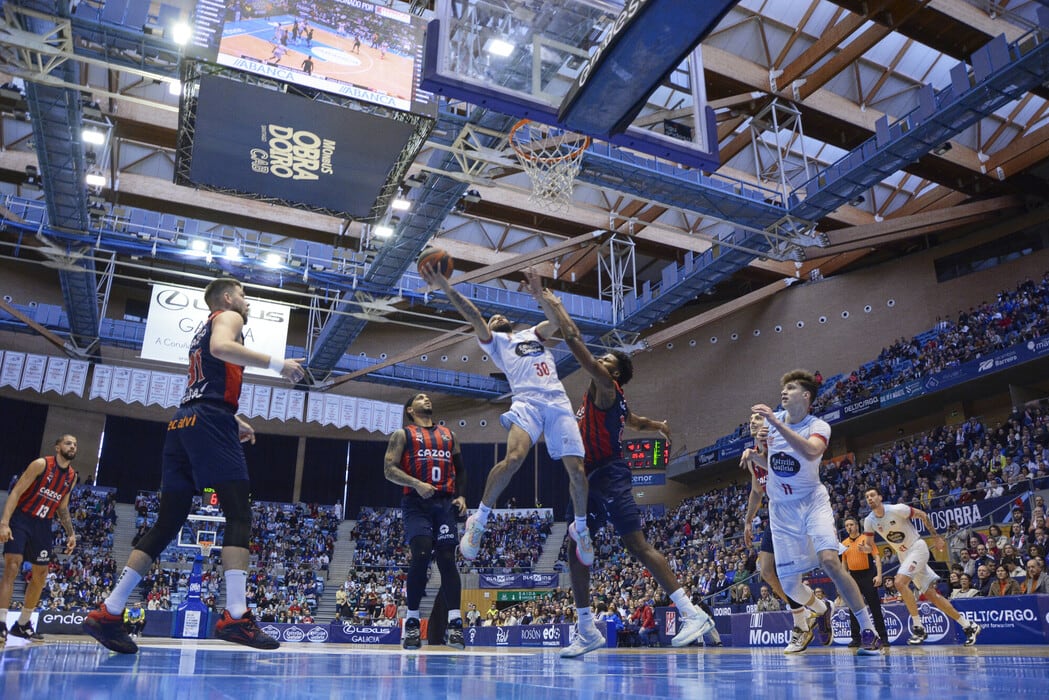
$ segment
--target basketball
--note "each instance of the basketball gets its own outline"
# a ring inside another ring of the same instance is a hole
[[[454,269],[453,259],[445,250],[437,248],[429,247],[422,251],[418,260],[417,268],[421,270],[424,265],[429,265],[445,277],[448,278]]]

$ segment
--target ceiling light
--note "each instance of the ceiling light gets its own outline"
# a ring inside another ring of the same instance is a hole
[[[191,244],[191,249],[195,251],[202,252],[207,250],[208,246],[207,242],[201,239],[194,239]]]
[[[505,58],[511,55],[515,48],[515,44],[500,38],[490,38],[485,45],[484,50],[492,55]]]
[[[372,228],[372,232],[375,237],[384,239],[389,237],[393,235],[394,230],[390,226],[382,225],[378,225]]]
[[[95,187],[104,187],[107,182],[105,176],[93,173],[90,173],[85,176],[85,182],[88,186]]]
[[[280,267],[282,260],[282,256],[279,254],[270,252],[266,255],[264,261],[265,266],[272,268]]]
[[[183,45],[187,44],[192,36],[192,30],[190,26],[183,22],[178,22],[172,26],[172,39],[175,44],[179,45]]]
[[[224,254],[227,259],[237,260],[240,259],[240,250],[237,246],[233,245],[227,245],[224,250]]]
[[[391,205],[392,210],[404,211],[410,209],[411,205],[410,201],[401,197],[399,197],[392,200]]]
[[[105,135],[100,130],[92,128],[84,128],[82,131],[82,140],[86,143],[97,145],[102,145],[105,141]]]
[[[182,87],[181,82],[177,81],[169,82],[168,87],[168,91],[170,95],[180,95]]]

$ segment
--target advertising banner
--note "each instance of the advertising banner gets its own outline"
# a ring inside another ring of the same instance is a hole
[[[694,468],[698,469],[715,464],[718,460],[718,452],[717,448],[705,448],[696,453],[695,457]]]
[[[351,624],[334,622],[327,627],[329,637],[327,641],[342,643],[367,644],[401,644],[401,627],[361,626]],[[263,630],[270,625],[264,625]]]
[[[1041,645],[1049,643],[1049,595],[1023,595],[955,600],[951,603],[966,617],[978,623],[982,628],[978,644]],[[789,611],[746,614],[738,613],[731,616],[732,646],[787,646],[793,622]],[[919,602],[919,613],[928,635],[925,645],[962,644],[965,638],[962,628],[929,602]],[[904,604],[896,603],[882,606],[890,645],[904,645],[909,637],[909,615]],[[843,609],[835,612],[833,620],[833,644],[845,646],[849,644],[851,637],[848,611]]]
[[[386,181],[388,171],[412,139],[416,128],[412,120],[390,119],[383,115],[355,110],[225,78],[206,76],[200,79],[188,180],[179,184],[200,185],[275,198],[279,200],[342,213],[357,220],[367,218]]]
[[[665,473],[646,473],[638,474],[632,474],[632,487],[658,486],[666,484],[666,477]]]
[[[207,320],[209,312],[202,290],[163,284],[153,284],[151,292],[150,303],[141,355],[143,359],[156,360],[184,365],[188,364],[188,350],[194,336]],[[284,358],[291,310],[287,305],[251,298],[248,319],[243,330],[245,347],[269,355]],[[263,368],[247,367],[244,372],[277,378],[279,374]]]
[[[879,400],[882,407],[887,406],[914,398],[922,393],[922,384],[920,380],[912,380],[896,387],[880,395]]]
[[[322,643],[335,640],[331,639],[333,629],[336,624],[296,624],[265,622],[260,622],[260,627],[265,633],[283,643]]]
[[[934,509],[927,512],[932,523],[939,533],[945,533],[950,525],[955,525],[962,529],[984,526],[988,526],[993,522],[1002,522],[1011,510],[1008,506],[1015,500],[1016,496],[1004,496],[971,503]],[[928,535],[924,523],[914,519],[912,523],[924,537]]]
[[[515,573],[511,574],[479,574],[478,588],[505,589],[552,588],[558,586],[559,575],[555,573]]]

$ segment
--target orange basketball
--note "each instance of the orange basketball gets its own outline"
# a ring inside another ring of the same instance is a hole
[[[446,278],[450,277],[454,267],[453,259],[445,250],[432,247],[428,247],[421,252],[417,266],[419,270],[425,265],[431,266]]]

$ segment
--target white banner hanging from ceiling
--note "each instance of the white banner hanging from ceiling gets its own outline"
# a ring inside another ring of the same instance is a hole
[[[169,362],[185,365],[188,361],[188,349],[195,334],[210,314],[204,299],[204,290],[163,284],[153,284],[141,355],[145,359]],[[243,330],[245,347],[272,356],[285,357],[291,306],[249,297],[248,321]],[[278,373],[262,368],[247,367],[244,372],[263,376],[278,377]]]

